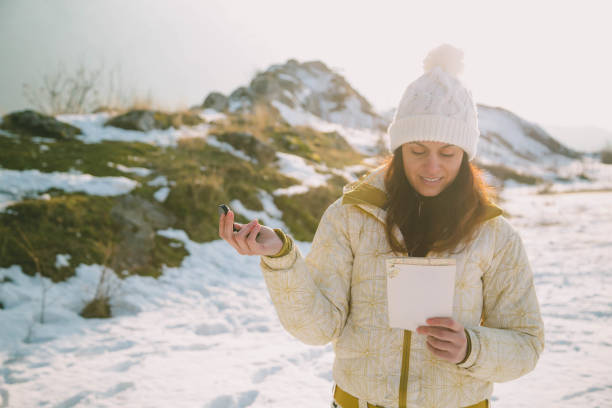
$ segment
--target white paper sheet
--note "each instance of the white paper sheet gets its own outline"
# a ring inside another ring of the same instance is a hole
[[[387,281],[388,315],[390,327],[416,331],[417,326],[426,325],[426,319],[433,317],[453,317],[453,307],[456,270],[456,260],[450,259],[411,257],[386,259]]]

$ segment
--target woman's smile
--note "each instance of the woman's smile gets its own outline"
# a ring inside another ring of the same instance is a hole
[[[442,179],[442,177],[429,177],[421,176],[421,179],[427,184],[431,184],[433,185],[440,182]]]

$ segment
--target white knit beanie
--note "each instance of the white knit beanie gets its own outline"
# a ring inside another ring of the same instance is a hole
[[[463,51],[448,44],[443,44],[430,51],[423,62],[424,74],[408,85],[403,94],[392,121],[388,128],[388,133],[390,138],[391,152],[404,143],[416,141],[432,141],[443,142],[459,146],[468,154],[469,160],[474,158],[480,133],[478,127],[477,108],[472,98],[472,93],[459,81],[458,76],[463,70]]]

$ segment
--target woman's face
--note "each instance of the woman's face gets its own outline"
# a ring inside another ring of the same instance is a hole
[[[463,156],[463,151],[459,146],[438,142],[424,142],[416,142],[406,143],[402,145],[403,164],[406,177],[414,189],[419,193],[424,196],[432,197],[437,195],[445,189],[455,178],[459,171]]]

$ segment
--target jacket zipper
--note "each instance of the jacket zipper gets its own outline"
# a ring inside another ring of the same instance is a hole
[[[400,379],[399,395],[399,399],[398,408],[406,408],[407,394],[407,387],[409,371],[409,360],[411,337],[411,331],[407,330],[404,330],[402,354],[402,363]],[[384,225],[384,223],[373,214],[357,205],[357,208],[370,216],[374,217],[378,221]],[[419,203],[419,214],[421,211],[421,203]],[[430,254],[431,250],[427,252],[426,257]]]
[[[399,395],[399,408],[405,408],[407,399],[407,388],[409,369],[410,341],[411,343],[411,331],[407,330],[404,330],[403,344],[402,355],[402,364],[400,380]]]

